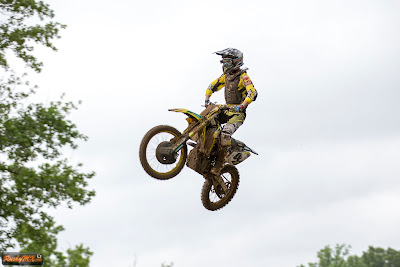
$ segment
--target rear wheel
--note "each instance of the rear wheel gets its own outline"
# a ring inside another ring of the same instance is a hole
[[[205,208],[212,211],[218,210],[228,204],[234,196],[238,188],[239,182],[239,174],[237,169],[232,165],[225,165],[221,172],[220,176],[225,184],[227,191],[225,192],[220,184],[216,181],[214,177],[207,178],[203,185],[201,196],[202,203]]]
[[[187,147],[185,143],[180,151],[176,153],[168,153],[171,149],[173,145],[171,139],[181,136],[181,133],[173,127],[166,125],[159,125],[148,131],[143,138],[139,150],[139,156],[141,164],[147,173],[154,178],[164,180],[172,178],[178,174],[183,168],[186,161],[187,153]]]

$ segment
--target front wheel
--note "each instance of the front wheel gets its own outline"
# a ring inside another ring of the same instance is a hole
[[[226,186],[227,190],[226,193],[223,189],[220,184],[214,180],[216,178],[207,178],[203,185],[201,196],[202,203],[205,208],[212,211],[218,210],[228,204],[234,196],[238,188],[239,182],[239,174],[237,169],[232,165],[225,165],[221,172],[221,177]]]
[[[173,146],[171,139],[180,137],[181,133],[173,127],[166,125],[159,125],[148,131],[143,138],[139,150],[139,156],[141,164],[147,173],[154,178],[164,180],[172,178],[178,174],[183,168],[186,161],[187,153],[187,147],[185,143],[182,148],[175,154],[167,154],[164,152]]]

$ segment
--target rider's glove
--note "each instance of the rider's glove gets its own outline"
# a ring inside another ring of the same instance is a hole
[[[236,112],[242,112],[244,110],[244,106],[242,105],[235,105],[237,106],[233,106],[232,109]]]
[[[208,99],[205,100],[205,104],[206,108],[210,103],[210,100]]]

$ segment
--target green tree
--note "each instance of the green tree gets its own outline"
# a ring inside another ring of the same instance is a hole
[[[57,234],[64,229],[61,225],[56,225],[54,218],[45,212],[44,208],[65,205],[72,209],[74,203],[83,205],[89,203],[95,193],[88,189],[88,180],[94,176],[94,172],[83,172],[81,163],[72,164],[61,154],[67,146],[76,149],[79,140],[87,140],[87,137],[78,131],[76,125],[68,119],[68,115],[77,108],[76,104],[59,100],[46,105],[39,103],[31,103],[30,98],[38,87],[31,88],[24,75],[17,75],[10,65],[11,57],[18,58],[36,72],[41,72],[42,64],[33,54],[35,45],[41,45],[56,50],[52,41],[59,38],[58,31],[66,26],[53,21],[54,11],[42,1],[30,0],[0,0],[0,69],[4,70],[0,74],[0,251],[18,247],[24,251],[41,252],[45,255],[45,266],[88,266],[92,252],[80,245],[68,250],[66,255],[57,250]]]
[[[42,1],[30,0],[0,0],[0,12],[1,16],[0,33],[0,66],[7,70],[9,69],[9,61],[7,57],[7,52],[11,52],[16,56],[21,59],[30,67],[39,72],[43,64],[33,55],[34,43],[48,47],[56,51],[56,48],[51,41],[60,37],[58,34],[60,29],[66,26],[62,24],[51,20],[54,18],[54,12],[49,6]],[[33,25],[32,21],[39,21]]]
[[[370,246],[367,251],[363,253],[361,257],[354,255],[349,255],[350,246],[344,245],[336,245],[334,250],[327,246],[319,251],[317,254],[318,262],[308,264],[309,267],[395,267],[400,266],[400,252],[390,248],[386,249],[381,248],[377,248]],[[305,267],[305,265],[301,265],[298,267]]]

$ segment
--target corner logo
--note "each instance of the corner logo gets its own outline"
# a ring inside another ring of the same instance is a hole
[[[2,255],[2,264],[5,265],[43,265],[43,254],[41,253],[32,253],[12,252],[3,252]]]

